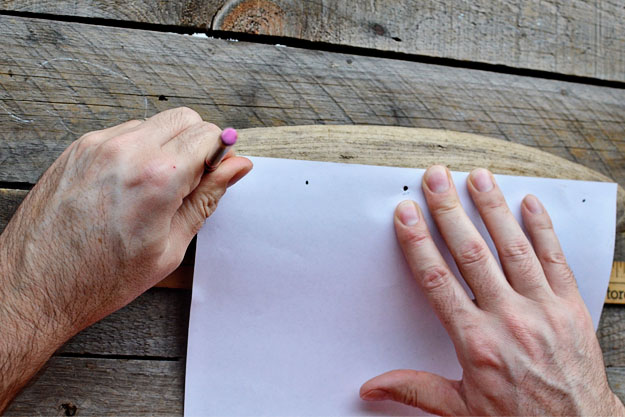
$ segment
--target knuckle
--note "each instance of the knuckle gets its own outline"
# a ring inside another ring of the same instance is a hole
[[[553,251],[547,251],[541,254],[540,257],[541,262],[548,264],[560,266],[568,268],[568,264],[566,259],[563,253],[557,249]]]
[[[500,247],[499,252],[500,257],[510,261],[518,261],[523,262],[530,258],[533,254],[533,250],[528,241],[522,238],[514,238],[507,242],[506,242]]]
[[[98,140],[100,136],[100,131],[92,131],[94,132],[89,132],[85,134],[79,139],[78,144],[89,145],[89,146],[97,143]]]
[[[173,112],[172,116],[184,125],[200,123],[202,120],[201,116],[195,111],[187,107],[178,107],[171,112]]]
[[[490,197],[479,203],[481,207],[484,212],[489,213],[495,211],[500,211],[505,212],[510,211],[502,195],[498,193],[494,193],[494,195],[488,195]]]
[[[171,179],[170,167],[173,163],[167,158],[160,158],[147,161],[140,165],[136,174],[136,178],[134,178],[133,183],[154,188],[158,191],[160,191],[168,187]]]
[[[515,340],[516,344],[522,348],[531,358],[540,358],[544,353],[544,337],[541,330],[543,326],[542,324],[533,323],[533,325],[529,324],[526,319],[516,314],[510,314],[504,315],[504,322],[509,335]]]
[[[197,208],[203,217],[202,221],[209,217],[216,209],[220,198],[212,193],[203,193],[198,199],[199,206]]]
[[[401,391],[399,395],[399,400],[406,405],[413,407],[418,407],[420,403],[419,404],[418,397],[418,393],[409,386],[405,386]]]
[[[500,369],[504,367],[505,363],[500,349],[494,340],[486,335],[479,331],[474,331],[466,334],[464,347],[466,354],[465,358],[471,363],[471,366],[478,368],[483,368]]]
[[[124,145],[122,141],[116,139],[112,139],[107,141],[100,145],[99,150],[101,155],[105,160],[110,161],[119,158],[123,153]]]
[[[435,203],[431,205],[430,210],[433,216],[435,217],[439,216],[443,216],[450,213],[456,213],[461,207],[459,202],[454,196],[449,198],[443,198]]]
[[[477,240],[470,240],[462,244],[461,244],[457,252],[457,256],[459,263],[465,266],[478,265],[486,265],[490,256],[491,256],[489,249],[481,242]]]
[[[402,246],[411,247],[419,247],[423,245],[430,237],[429,233],[425,230],[418,230],[409,229],[403,231],[399,240]]]
[[[426,291],[433,291],[441,289],[448,285],[451,279],[450,273],[447,268],[441,265],[435,265],[425,269],[420,275],[419,280],[423,289]]]
[[[84,154],[82,153],[88,152],[96,148],[99,144],[100,140],[100,136],[99,131],[94,132],[90,132],[84,135],[78,140],[74,142],[75,152],[79,154]]]
[[[220,133],[221,129],[216,125],[213,123],[204,121],[202,122],[201,123],[201,127],[202,131],[209,134]]]
[[[553,234],[553,225],[551,221],[548,217],[544,216],[539,216],[540,218],[535,220],[534,224],[533,225],[533,229],[538,232],[545,231],[552,232]]]

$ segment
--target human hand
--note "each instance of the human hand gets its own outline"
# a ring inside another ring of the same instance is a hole
[[[45,173],[26,198],[0,237],[0,340],[0,354],[10,349],[10,344],[31,342],[39,348],[39,341],[46,338],[41,356],[47,358],[61,344],[78,331],[125,305],[171,272],[179,265],[192,238],[215,208],[227,187],[245,175],[252,167],[251,162],[230,152],[218,169],[204,176],[204,159],[216,144],[220,134],[219,128],[202,120],[196,112],[185,108],[164,111],[145,121],[132,121],[100,131],[88,133],[70,145]],[[4,369],[1,354],[0,369]]]
[[[453,381],[431,373],[409,370],[390,371],[365,382],[360,391],[362,399],[373,401],[389,399],[418,407],[428,412],[443,415],[625,415],[624,407],[608,385],[601,352],[590,316],[577,289],[575,279],[567,264],[548,215],[536,197],[527,195],[522,204],[522,217],[532,245],[509,210],[491,174],[483,169],[473,170],[467,181],[468,190],[495,244],[502,269],[462,208],[448,169],[435,165],[425,173],[422,188],[431,214],[462,275],[476,297],[474,303],[453,275],[431,238],[420,209],[414,202],[406,201],[398,204],[394,219],[397,237],[413,274],[452,339],[463,373],[461,381]]]

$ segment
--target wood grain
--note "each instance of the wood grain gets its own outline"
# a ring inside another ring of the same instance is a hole
[[[31,382],[7,409],[5,416],[65,416],[69,415],[86,416],[163,416],[182,415],[184,392],[184,361],[176,361],[73,358],[53,357],[35,380]]]
[[[4,416],[42,415],[49,416],[63,416],[68,415],[93,416],[141,416],[148,415],[163,416],[182,415],[184,396],[184,361],[157,361],[110,359],[66,358],[54,357],[35,380],[21,393],[9,407]],[[625,367],[612,367],[607,369],[608,378],[611,386],[621,400],[625,399]],[[358,387],[354,387],[354,395],[357,395]]]
[[[180,359],[186,357],[186,345],[191,296],[190,291],[152,288],[132,303],[78,334],[59,350],[60,354],[142,356],[150,358],[159,358]],[[597,333],[602,349],[606,367],[625,367],[625,310],[622,306],[606,305],[603,310]]]
[[[585,167],[531,147],[478,135],[442,130],[371,126],[301,126],[247,129],[241,131],[237,148],[241,153],[250,155],[361,164],[407,167],[427,167],[440,162],[457,171],[470,171],[476,166],[486,167],[495,173],[500,174],[612,182],[610,178]],[[617,201],[617,229],[623,231],[625,227],[625,190],[619,186]]]
[[[154,358],[180,359],[186,356],[187,333],[191,298],[191,292],[187,290],[176,290],[161,288],[152,288],[133,302],[81,332],[67,342],[57,353],[61,354],[84,355],[109,355],[118,356]]]
[[[186,357],[186,347],[188,320],[191,299],[190,291],[153,288],[142,295],[132,303],[80,333],[59,350],[61,354],[142,356],[150,358],[159,358],[180,359]],[[625,367],[625,307],[606,305],[603,310],[597,333],[603,352],[606,367]]]
[[[69,16],[90,17],[195,28],[202,31],[207,29],[268,35],[426,56],[478,62],[620,81],[625,81],[625,9],[620,1],[550,0],[485,0],[454,2],[427,0],[353,0],[348,2],[340,0],[309,1],[287,0],[179,0],[172,1],[148,0],[113,1],[103,0],[5,0],[0,3],[0,10],[21,11]]]
[[[26,195],[28,191],[22,190],[6,189],[0,188],[0,235],[4,230],[4,229],[11,218]]]
[[[615,393],[621,400],[621,401],[625,402],[625,367],[613,367],[606,369],[609,383],[612,389]]]
[[[222,126],[231,125],[238,128],[312,124],[368,124],[447,129],[496,137],[538,148],[587,166],[625,185],[625,90],[385,59],[209,39],[199,39],[181,35],[63,23],[3,16],[0,24],[0,181],[34,182],[67,145],[83,133],[180,105],[192,106],[205,118]]]
[[[440,162],[457,171],[468,171],[477,166],[485,167],[498,174],[519,175],[597,181],[612,181],[603,175],[583,166],[545,152],[522,145],[477,135],[443,130],[372,126],[304,126],[245,129],[241,130],[237,150],[241,153],[249,155],[338,162],[407,167],[426,167]],[[0,201],[7,201],[0,210],[0,233],[26,191],[0,189]],[[617,212],[617,230],[625,230],[625,191],[619,186]],[[190,288],[189,275],[178,270],[175,275],[168,278],[166,285],[181,288]],[[617,259],[625,258],[625,254],[617,253]]]

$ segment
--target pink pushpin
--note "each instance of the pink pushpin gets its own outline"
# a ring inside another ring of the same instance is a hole
[[[215,149],[213,153],[209,155],[206,159],[206,171],[211,172],[215,170],[219,165],[223,158],[231,147],[236,143],[238,136],[237,131],[232,128],[227,128],[222,131],[218,145]]]

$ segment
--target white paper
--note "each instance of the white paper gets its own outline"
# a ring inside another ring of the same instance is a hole
[[[425,370],[456,379],[462,376],[452,343],[409,272],[396,240],[393,225],[393,211],[400,201],[411,198],[427,209],[420,187],[423,170],[261,158],[253,158],[254,171],[228,191],[198,236],[189,334],[185,396],[185,416],[263,416],[419,415],[419,410],[390,402],[368,403],[358,399],[359,388],[367,379],[389,370],[403,368]],[[610,274],[615,232],[616,184],[505,176],[495,176],[515,216],[520,219],[520,202],[527,193],[535,194],[548,210],[594,322],[598,324]],[[466,173],[452,174],[466,211],[484,236],[488,235],[465,189]],[[449,263],[455,268],[427,212],[428,225]]]

